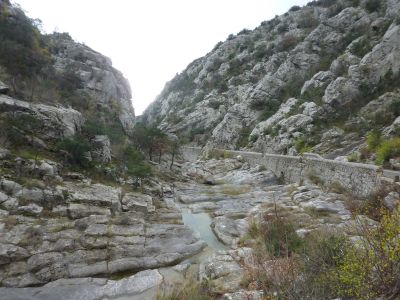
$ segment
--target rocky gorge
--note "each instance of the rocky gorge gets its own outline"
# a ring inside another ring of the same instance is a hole
[[[195,61],[168,83],[142,116],[135,116],[129,83],[108,58],[85,45],[74,41],[67,33],[42,34],[33,20],[29,19],[19,7],[6,0],[0,0],[0,189],[0,300],[107,299],[247,300],[278,299],[398,299],[400,295],[400,210],[399,69],[400,49],[399,0],[319,0],[302,7],[292,7],[288,13],[265,22],[253,30],[244,30],[220,43],[207,55]]]
[[[297,232],[301,235],[318,228],[334,228],[355,235],[351,215],[344,203],[344,196],[337,193],[327,193],[313,183],[281,185],[275,175],[259,166],[250,167],[241,157],[233,159],[187,162],[182,165],[182,180],[163,184],[164,195],[155,206],[151,196],[128,193],[119,199],[118,190],[112,187],[87,182],[64,182],[65,187],[58,186],[59,193],[52,192],[62,199],[63,191],[68,190],[67,207],[60,204],[53,209],[58,212],[57,218],[38,219],[43,208],[36,204],[25,207],[19,206],[19,214],[15,225],[11,225],[6,209],[2,214],[3,225],[2,244],[2,284],[8,286],[31,286],[53,281],[39,288],[2,288],[0,294],[11,299],[54,299],[65,293],[69,295],[67,299],[95,299],[111,297],[119,299],[143,299],[144,295],[156,295],[161,285],[170,283],[173,271],[178,279],[198,273],[200,277],[211,278],[216,284],[216,291],[223,294],[226,299],[248,293],[261,295],[259,291],[247,292],[240,285],[245,272],[244,261],[250,257],[251,248],[245,246],[241,240],[245,236],[252,218],[257,218],[261,212],[273,211],[277,206],[280,214],[288,216],[299,225]],[[4,203],[16,207],[21,195],[32,197],[31,193],[35,193],[39,204],[46,200],[42,196],[51,192],[37,190],[24,190],[14,182],[3,180],[2,184]],[[141,269],[153,269],[153,271],[142,271],[126,279],[112,280],[89,277],[130,271],[134,272]],[[206,221],[190,222],[204,213],[210,217],[211,228],[201,229],[210,225]],[[216,242],[210,242],[210,236],[215,234]],[[175,267],[164,268],[179,262]],[[201,183],[213,181],[213,185]],[[63,212],[71,215],[68,219]],[[232,297],[229,293],[238,294]]]

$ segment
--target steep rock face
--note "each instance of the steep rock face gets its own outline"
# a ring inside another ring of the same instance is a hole
[[[84,119],[81,113],[71,108],[57,107],[41,104],[34,104],[12,98],[4,95],[0,95],[0,124],[2,124],[0,131],[0,141],[11,135],[14,137],[13,142],[19,136],[29,144],[46,148],[46,141],[56,141],[61,138],[66,137],[70,137],[81,131],[82,126],[84,123]]]
[[[246,148],[266,152],[295,154],[307,147],[328,156],[347,153],[358,147],[365,139],[368,130],[390,128],[395,118],[388,118],[384,124],[373,124],[361,113],[361,109],[373,100],[388,92],[398,93],[399,60],[400,51],[399,26],[395,17],[399,10],[398,1],[381,1],[373,10],[367,1],[356,1],[338,0],[334,1],[315,1],[299,10],[292,10],[284,15],[263,23],[253,31],[245,30],[236,35],[231,35],[225,42],[217,44],[213,50],[205,56],[192,62],[184,71],[169,82],[159,96],[144,113],[143,120],[166,130],[186,137],[187,141],[197,144],[230,149]],[[324,134],[339,125],[345,129],[338,143],[333,144]]]
[[[111,59],[93,50],[85,45],[78,43],[71,39],[68,35],[64,34],[55,33],[50,38],[52,53],[55,60],[54,66],[59,73],[71,72],[75,73],[83,83],[83,87],[96,101],[100,106],[107,107],[118,111],[120,121],[126,131],[130,131],[133,127],[134,118],[135,116],[131,101],[131,90],[128,82],[121,72],[112,67]]]
[[[15,98],[34,103],[44,103],[50,105],[70,106],[79,111],[86,117],[91,117],[99,123],[103,122],[109,126],[118,123],[127,133],[132,130],[135,116],[131,101],[131,90],[128,82],[121,72],[114,68],[110,59],[85,45],[74,41],[67,33],[55,33],[48,35],[42,34],[37,25],[37,21],[29,18],[20,7],[4,0],[0,2],[0,37],[2,41],[0,48],[0,93],[7,93]]]

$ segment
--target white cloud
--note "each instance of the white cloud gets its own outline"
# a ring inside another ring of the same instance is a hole
[[[267,20],[285,12],[293,5],[305,5],[310,0],[283,0],[279,1],[265,0],[248,0],[244,1],[232,0],[140,0],[67,0],[16,0],[25,9],[30,17],[42,19],[44,28],[48,33],[53,31],[68,32],[75,39],[110,57],[115,67],[123,72],[132,85],[133,98],[132,102],[137,114],[140,114],[162,89],[166,81],[170,80],[177,72],[181,72],[191,61],[208,53],[218,41],[223,41],[231,33],[236,33],[245,28],[252,29],[260,24],[263,20]]]

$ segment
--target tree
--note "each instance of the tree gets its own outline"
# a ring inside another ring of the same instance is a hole
[[[57,146],[59,150],[63,150],[69,153],[70,155],[69,159],[70,163],[84,167],[89,167],[89,161],[87,157],[87,152],[91,151],[91,146],[89,142],[82,137],[76,136],[72,138],[66,138],[59,142]]]
[[[21,10],[16,10],[11,17],[7,9],[7,7],[4,3],[0,8],[0,64],[5,67],[7,71],[11,76],[11,83],[14,93],[18,92],[16,85],[18,79],[27,79],[39,74],[44,68],[50,65],[51,59],[49,52],[44,46],[44,42],[38,28],[39,21],[28,18]]]
[[[134,177],[138,183],[141,179],[148,177],[151,173],[151,169],[150,166],[146,163],[143,154],[141,153],[132,146],[127,146],[124,150],[122,158],[126,168],[126,173],[130,176]]]
[[[155,140],[154,145],[155,150],[158,154],[158,163],[161,164],[161,160],[162,156],[167,150],[169,145],[169,141],[166,135],[164,134],[162,135],[161,135]]]
[[[181,153],[181,145],[179,139],[178,140],[177,138],[171,141],[170,142],[169,148],[169,152],[171,155],[171,160],[170,169],[172,169],[175,159],[175,157]]]
[[[135,125],[133,134],[133,138],[136,145],[137,150],[139,150],[143,152],[147,152],[150,160],[152,160],[154,151],[158,150],[160,156],[165,148],[166,140],[166,134],[156,127],[146,127],[143,123],[139,123]]]

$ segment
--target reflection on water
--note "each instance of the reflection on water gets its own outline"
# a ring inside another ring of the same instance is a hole
[[[216,251],[219,250],[225,250],[228,248],[219,241],[214,234],[210,226],[212,222],[212,220],[208,213],[200,213],[194,214],[189,211],[191,210],[182,210],[182,217],[184,224],[188,226],[192,229],[200,234],[201,239],[207,243],[209,247]]]

